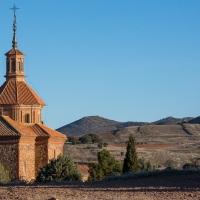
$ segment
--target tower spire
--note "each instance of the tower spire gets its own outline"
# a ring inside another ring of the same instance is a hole
[[[20,8],[17,8],[14,4],[13,8],[9,8],[13,10],[14,14],[13,29],[13,34],[12,47],[13,49],[17,49],[18,48],[17,45],[17,41],[16,32],[17,28],[16,24],[17,26],[16,17],[16,10]]]

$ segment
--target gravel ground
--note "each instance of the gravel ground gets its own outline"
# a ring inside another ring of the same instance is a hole
[[[124,200],[128,199],[143,200],[168,200],[166,199],[175,200],[180,199],[185,200],[190,199],[195,200],[200,199],[200,174],[189,174],[187,175],[182,175],[160,176],[140,178],[128,180],[121,180],[101,182],[85,183],[70,183],[62,185],[41,185],[19,186],[0,186],[0,199],[13,200],[13,199],[28,200],[56,200],[54,199],[63,200],[89,200],[96,200],[100,199],[104,200],[111,199],[115,199]]]

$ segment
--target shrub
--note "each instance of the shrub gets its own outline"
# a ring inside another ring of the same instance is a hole
[[[100,149],[104,148],[103,147],[103,145],[104,144],[100,143],[96,146]]]
[[[198,165],[197,167],[194,163],[187,163],[183,165],[182,168],[183,169],[191,170],[192,169],[198,169]]]
[[[50,181],[80,181],[81,179],[81,175],[76,165],[71,158],[63,155],[60,155],[56,158],[58,159],[52,159],[42,168],[41,168],[39,172],[36,180],[39,181],[49,182]]]
[[[90,173],[89,177],[89,181],[93,181],[102,180],[104,178],[104,174],[100,164],[98,163],[90,163],[89,166],[89,175]]]
[[[136,145],[134,136],[131,134],[129,138],[128,145],[127,144],[127,149],[123,165],[123,173],[136,172],[140,171],[139,170],[139,167],[138,158],[136,150]]]
[[[142,158],[143,159],[139,159],[138,162],[139,167],[139,171],[147,171],[152,170],[152,167],[149,161],[148,162],[144,162],[146,161]]]
[[[104,147],[107,147],[108,145],[107,141],[106,143],[105,141],[103,144]]]
[[[178,167],[176,167],[176,162],[174,160],[168,159],[170,160],[166,160],[164,164],[165,167],[168,168],[174,169]]]
[[[81,137],[80,136],[79,140],[81,143],[86,144],[92,143],[92,140],[90,136],[89,135],[85,135]]]
[[[93,143],[102,143],[103,142],[103,138],[96,134],[88,134],[86,135],[85,135],[79,138],[79,142],[80,141],[85,144],[91,143],[95,144]]]
[[[120,162],[118,161],[112,156],[111,155],[109,151],[105,149],[102,150],[102,151],[98,153],[98,163],[91,163],[89,166],[89,174],[90,172],[89,180],[92,181],[102,180],[105,177],[113,175],[120,175],[122,171],[122,166]]]
[[[79,141],[80,140],[76,137],[72,136],[70,137],[69,135],[68,140],[68,141],[72,143],[72,145],[74,145],[78,143]]]
[[[0,163],[0,183],[4,183],[3,184],[10,182],[10,179],[9,172],[5,170],[4,166]]]
[[[191,169],[200,169],[200,158],[193,158],[190,163],[187,163],[182,166],[182,169],[188,169],[186,170]]]

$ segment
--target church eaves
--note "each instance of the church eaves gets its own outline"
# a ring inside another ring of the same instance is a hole
[[[18,137],[25,136],[29,136],[29,137],[31,136],[36,137],[37,135],[36,133],[27,127],[22,124],[19,123],[11,119],[10,117],[1,115],[0,118],[0,136],[14,136],[12,137],[16,136]]]

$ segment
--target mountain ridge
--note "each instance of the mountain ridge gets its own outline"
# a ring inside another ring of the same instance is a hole
[[[198,119],[190,117],[179,118],[169,117],[158,120],[154,122],[149,123],[147,122],[134,122],[130,121],[126,122],[120,122],[112,120],[98,116],[87,116],[73,122],[69,124],[63,126],[57,129],[56,130],[68,136],[80,136],[91,133],[101,133],[105,132],[119,130],[117,129],[133,126],[154,125],[174,125],[180,123],[192,123],[199,122],[200,124],[200,117],[197,117]]]

